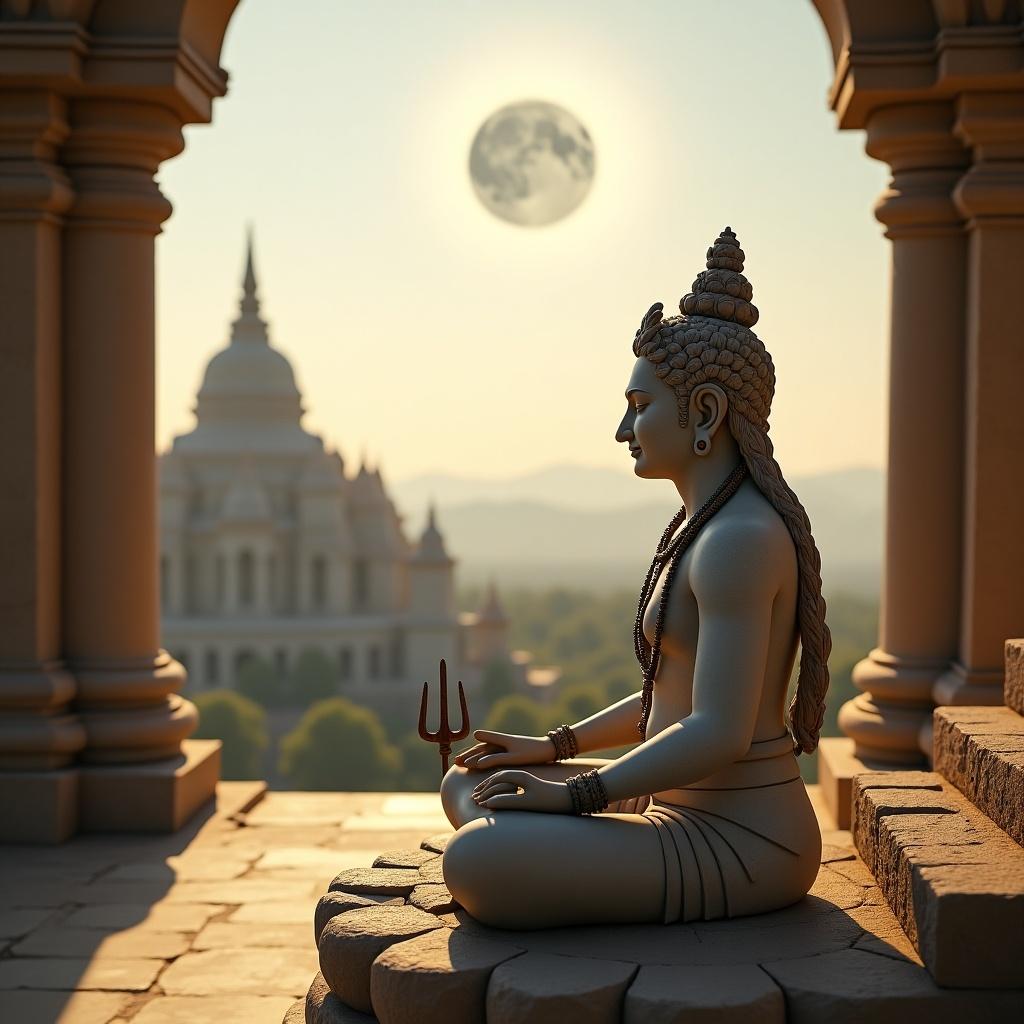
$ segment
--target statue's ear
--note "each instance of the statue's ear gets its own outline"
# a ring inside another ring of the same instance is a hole
[[[696,386],[691,393],[689,404],[689,419],[693,428],[706,438],[711,439],[728,415],[728,398],[726,392],[718,385],[710,382]]]

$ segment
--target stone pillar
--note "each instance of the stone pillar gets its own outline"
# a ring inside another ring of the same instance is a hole
[[[69,708],[76,685],[61,663],[60,606],[60,443],[61,311],[59,299],[62,215],[72,198],[69,182],[55,163],[56,149],[67,133],[64,100],[47,90],[0,91],[0,309],[4,327],[0,333],[0,435],[7,440],[0,448],[0,609],[0,840],[60,841],[75,831],[77,816],[77,776],[67,767],[86,738],[81,724]]]
[[[176,694],[184,680],[184,669],[159,647],[159,609],[156,465],[154,446],[154,241],[171,208],[153,179],[160,162],[182,149],[181,119],[166,107],[126,100],[88,99],[71,101],[71,132],[62,154],[76,194],[68,217],[64,255],[65,361],[64,396],[64,652],[78,683],[77,704],[88,739],[81,760],[99,765],[163,761],[172,776],[178,771],[182,743],[198,722],[194,706]],[[114,776],[94,773],[97,799],[83,801],[96,828],[135,828],[140,807],[128,801],[119,809]]]
[[[1021,255],[1024,251],[1024,93],[968,93],[958,99],[956,132],[974,151],[973,163],[956,188],[955,200],[966,221],[968,239],[966,355],[963,374],[965,403],[965,472],[959,643],[952,666],[934,685],[935,703],[949,705],[1002,705],[1004,640],[1024,634],[1024,346],[1024,290],[1021,286]]]
[[[848,827],[850,779],[865,768],[924,765],[920,737],[931,721],[933,686],[948,668],[957,648],[963,491],[963,365],[966,244],[962,220],[952,194],[969,156],[953,133],[954,112],[951,104],[932,102],[878,108],[867,121],[867,152],[891,165],[893,178],[874,209],[892,243],[892,269],[888,451],[885,552],[878,646],[854,668],[853,679],[862,693],[839,709],[839,725],[849,740],[823,740],[819,765],[823,792],[841,827]]]
[[[968,158],[953,132],[953,111],[949,104],[931,103],[882,108],[868,120],[867,152],[891,165],[894,178],[874,210],[892,244],[892,274],[888,462],[884,576],[880,610],[879,646],[854,668],[854,682],[864,692],[840,710],[840,727],[854,740],[857,757],[886,764],[922,764],[918,733],[931,716],[933,686],[956,653],[959,612],[961,513],[962,497],[963,367],[965,241],[961,219],[951,196]]]

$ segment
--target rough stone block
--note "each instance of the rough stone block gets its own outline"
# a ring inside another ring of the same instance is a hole
[[[340,872],[330,884],[329,891],[338,891],[359,894],[372,894],[390,897],[408,895],[414,887],[424,881],[417,869],[387,868],[352,868]]]
[[[439,854],[443,853],[453,832],[449,831],[436,834],[428,837],[423,840],[420,845],[421,849]]]
[[[1011,639],[1006,641],[1004,649],[1005,655],[1004,698],[1006,705],[1019,714],[1024,715],[1024,639]]]
[[[622,1018],[623,1024],[748,1024],[753,1020],[761,1024],[785,1024],[786,1016],[782,991],[766,972],[753,963],[733,966],[689,966],[675,967],[643,965],[626,992]]]
[[[371,1013],[370,981],[371,965],[378,955],[392,945],[445,926],[435,916],[413,907],[379,905],[350,910],[328,921],[319,939],[319,956],[321,973],[333,992],[346,1004],[365,1013]]]
[[[421,866],[418,870],[421,883],[444,883],[444,877],[442,868],[443,864],[443,858],[438,856],[431,861]]]
[[[377,957],[372,966],[370,981],[372,1007],[381,1024],[443,1024],[484,1020],[487,988],[491,973],[496,966],[522,953],[522,948],[510,943],[502,943],[442,928],[391,946]]]
[[[568,1021],[586,1021],[590,1024],[619,1024],[624,995],[638,969],[635,963],[529,952],[498,965],[491,974],[486,997],[486,1019],[489,1024],[564,1024]]]
[[[958,1024],[986,1020],[1019,1020],[1024,1009],[1024,991],[959,991],[940,988],[922,967],[862,950],[852,949],[828,954],[766,964],[763,969],[779,984],[785,995],[788,1024],[865,1024]]]
[[[375,868],[396,868],[417,869],[430,862],[438,859],[439,854],[433,851],[425,849],[407,849],[389,851],[379,854],[373,861],[371,866]]]
[[[318,946],[322,932],[328,921],[339,914],[362,907],[378,905],[371,899],[351,893],[335,892],[328,892],[321,897],[314,912],[314,934],[315,942]]]
[[[450,892],[444,884],[423,884],[415,887],[409,897],[410,905],[434,914],[442,914],[453,913],[458,906]]]
[[[1019,844],[1024,845],[1024,717],[1009,707],[942,707],[935,710],[933,718],[934,768]]]
[[[858,776],[854,784],[854,837],[858,849],[903,928],[938,985],[969,988],[1009,988],[1023,985],[1018,951],[1024,943],[1024,850],[938,774],[925,772],[892,772]]]

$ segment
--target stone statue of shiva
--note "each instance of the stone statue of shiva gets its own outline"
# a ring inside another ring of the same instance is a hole
[[[680,303],[680,315],[664,319],[660,302],[647,311],[632,343],[636,360],[625,391],[626,410],[614,437],[628,448],[636,477],[672,480],[684,504],[658,543],[641,595],[633,637],[644,680],[641,690],[582,721],[535,738],[480,730],[443,779],[440,793],[446,814],[456,829],[443,856],[443,876],[454,897],[473,917],[496,928],[525,929],[587,924],[684,922],[769,912],[806,895],[819,869],[821,837],[797,764],[797,755],[815,750],[822,722],[831,643],[821,591],[820,560],[804,510],[774,459],[767,423],[776,380],[771,357],[752,329],[758,318],[737,237],[728,226],[708,249],[706,266]],[[633,748],[613,761],[576,755],[635,742]],[[799,643],[801,658],[795,694],[786,714],[786,694]]]

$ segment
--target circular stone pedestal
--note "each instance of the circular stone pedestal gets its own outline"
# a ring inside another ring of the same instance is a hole
[[[425,840],[420,850],[384,853],[368,868],[339,873],[317,908],[316,924],[321,970],[305,1002],[305,1024],[352,1024],[377,1020],[382,1024],[492,1024],[589,1022],[758,1021],[782,1024],[801,1007],[831,1024],[866,1019],[863,1014],[905,1006],[914,1008],[904,1020],[917,1020],[915,1012],[933,1013],[949,993],[934,986],[853,847],[825,845],[819,878],[807,898],[784,910],[752,917],[681,925],[580,927],[535,931],[503,931],[484,927],[459,908],[444,885],[440,870],[445,835]]]

